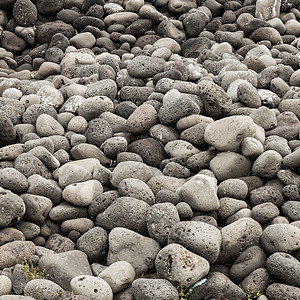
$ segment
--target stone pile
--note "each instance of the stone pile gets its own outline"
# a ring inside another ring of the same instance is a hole
[[[300,1],[294,0],[155,0],[0,0],[0,300],[27,299],[110,300],[241,299],[300,300],[300,79]]]

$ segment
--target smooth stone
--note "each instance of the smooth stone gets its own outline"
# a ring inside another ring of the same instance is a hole
[[[171,141],[177,140],[179,137],[178,133],[170,126],[165,125],[161,124],[154,124],[149,130],[149,135],[154,138],[156,139],[164,145]]]
[[[40,115],[39,115],[36,121],[36,126],[37,134],[41,137],[46,137],[54,135],[64,135],[65,132],[63,127],[62,126],[58,121],[51,116],[47,114],[42,114]]]
[[[126,178],[136,178],[146,182],[152,177],[152,173],[149,167],[145,164],[141,162],[135,161],[128,161],[126,162],[121,162],[116,166],[111,174],[111,179],[110,177],[111,184],[112,184],[117,187],[122,180]]]
[[[218,262],[226,263],[232,262],[236,260],[239,255],[246,249],[251,246],[258,246],[259,242],[262,231],[260,224],[251,218],[245,217],[247,218],[242,218],[226,226],[221,229],[222,241],[221,249],[220,254],[218,258]]]
[[[90,204],[95,197],[103,192],[103,188],[100,182],[96,180],[91,179],[83,182],[71,184],[65,187],[62,194],[63,199],[69,202],[70,203],[80,206],[85,206]]]
[[[265,151],[269,150],[273,150],[279,153],[283,158],[286,156],[291,154],[292,152],[288,144],[288,142],[285,138],[280,136],[273,135],[267,137],[264,143],[264,149]]]
[[[299,289],[299,288],[292,286],[280,283],[273,283],[269,285],[266,291],[266,293],[267,297],[275,300],[279,300],[283,298],[281,297],[288,297],[292,299],[296,299],[300,296]]]
[[[88,32],[82,32],[77,35],[73,36],[70,40],[70,44],[78,49],[81,48],[92,48],[94,45],[96,41],[96,39],[92,33]]]
[[[273,46],[274,45],[282,44],[282,39],[279,32],[274,28],[270,27],[262,27],[257,29],[250,35],[250,39],[257,43],[263,40],[269,40]]]
[[[158,276],[161,278],[169,280],[171,283],[184,285],[191,285],[195,283],[201,279],[208,274],[210,266],[207,260],[200,256],[195,254],[184,247],[175,243],[173,243],[166,246],[159,251],[155,260],[155,264]],[[172,264],[169,262],[172,261]]]
[[[253,108],[259,108],[261,105],[261,100],[257,91],[255,87],[250,83],[246,81],[239,84],[237,90],[237,97],[239,101],[245,105],[250,107]]]
[[[271,179],[275,177],[277,173],[282,167],[282,156],[277,152],[273,150],[268,150],[264,152],[255,160],[255,161],[252,167],[252,172],[254,176],[257,176],[262,178]]]
[[[26,191],[28,187],[28,181],[26,177],[21,173],[17,170],[13,168],[7,168],[3,169],[0,169],[0,186],[5,189],[7,189],[14,193],[21,193]]]
[[[239,211],[247,207],[247,205],[245,201],[240,200],[226,196],[227,197],[222,197],[220,200],[220,206],[218,209],[218,214],[222,220],[225,220]],[[228,181],[226,180],[221,183],[221,184],[224,182]]]
[[[139,179],[135,178],[126,178],[121,181],[118,186],[118,189],[120,196],[126,197],[130,197],[145,201],[147,203],[152,206],[155,202],[155,197],[149,186],[143,181]]]
[[[217,180],[207,175],[197,174],[184,184],[177,191],[184,201],[190,205],[194,209],[204,211],[212,211],[218,209],[220,204],[217,195]]]
[[[287,201],[283,204],[282,208],[283,214],[289,218],[290,220],[294,221],[298,221],[300,220],[299,209],[299,204],[300,202],[296,201]]]
[[[142,235],[134,231],[124,228],[119,227],[111,230],[109,234],[109,249],[107,257],[108,266],[118,261],[126,261],[130,263],[133,267],[137,275],[145,274],[149,271],[154,269],[155,265],[154,262],[157,255],[161,248],[159,244],[151,238]]]
[[[102,143],[100,147],[103,151],[105,155],[113,159],[117,158],[117,155],[122,152],[125,152],[127,149],[128,143],[125,137],[112,137],[108,139],[103,143]]]
[[[156,203],[150,207],[147,213],[147,228],[150,236],[155,240],[162,245],[166,245],[168,242],[168,238],[172,227],[176,224],[180,222],[180,219],[177,208],[171,203],[165,202],[167,203]]]
[[[157,195],[158,192],[162,190],[168,190],[174,192],[186,182],[186,180],[185,179],[167,176],[155,176],[148,180],[147,183],[155,195]]]
[[[85,233],[92,228],[93,228],[94,224],[94,222],[88,218],[78,218],[76,219],[72,219],[64,221],[61,225],[61,230],[62,234],[69,237],[70,238],[72,238],[72,232],[76,232],[78,236],[80,236]]]
[[[277,121],[275,112],[269,108],[264,106],[262,106],[252,112],[252,113],[248,116],[251,117],[256,124],[262,127],[266,130],[272,129],[273,128],[277,126]]]
[[[268,0],[267,2],[262,0],[258,0],[256,4],[255,15],[256,18],[259,18],[263,20],[267,20],[272,19],[276,17],[279,17],[281,3],[279,3],[275,0]]]
[[[166,94],[169,91],[173,89],[177,90],[181,93],[196,95],[198,96],[198,89],[197,84],[194,83],[181,80],[176,80],[168,78],[161,78],[157,83],[155,86],[155,92]]]
[[[102,278],[89,275],[78,275],[73,278],[70,282],[71,289],[74,294],[84,295],[90,297],[91,299],[108,300],[112,300],[113,298],[113,292],[109,284],[103,279]]]
[[[300,229],[295,226],[288,224],[273,224],[266,227],[263,231],[261,237],[261,243],[264,250],[269,253],[281,252],[285,252],[289,253],[296,250],[300,248],[299,244],[300,236]]]
[[[98,275],[98,277],[104,279],[109,285],[114,293],[118,292],[122,290],[131,285],[131,284],[134,280],[136,275],[135,271],[132,265],[126,261],[119,261],[110,265],[103,271]]]
[[[219,181],[223,181],[227,179],[242,177],[248,175],[251,169],[251,164],[250,160],[242,155],[238,154],[234,152],[221,152],[212,158],[209,164],[212,171]]]
[[[275,218],[279,215],[279,211],[278,207],[274,204],[270,202],[268,202],[261,204],[257,205],[252,208],[252,218],[261,224],[265,224],[272,221]]]

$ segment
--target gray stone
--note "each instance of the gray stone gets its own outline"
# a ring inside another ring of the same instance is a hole
[[[179,298],[178,292],[177,290],[168,280],[164,279],[155,279],[141,278],[137,278],[132,284],[132,290],[133,296],[137,299],[154,300],[160,298],[158,299],[165,300],[171,299],[178,300]]]
[[[275,218],[279,215],[279,211],[278,207],[274,204],[270,202],[265,202],[265,203],[257,205],[252,208],[252,218],[261,224],[265,224],[272,221]]]
[[[247,203],[244,201],[229,197],[222,197],[220,200],[220,206],[218,210],[218,214],[222,220],[225,220],[237,212],[242,209],[247,208]]]
[[[20,193],[25,192],[28,186],[28,181],[26,177],[21,173],[17,170],[13,168],[3,168],[5,169],[0,169],[0,185],[3,189],[7,189],[14,193]]]
[[[279,153],[283,158],[288,155],[292,153],[292,152],[288,144],[288,142],[284,137],[273,135],[266,137],[266,139],[264,143],[264,149],[265,151],[269,150],[273,150]]]
[[[248,187],[246,183],[243,180],[239,179],[227,179],[219,184],[218,187],[217,193],[218,197],[222,198],[223,197],[230,197],[243,200],[247,196],[248,192]]]
[[[282,207],[282,211],[284,215],[288,217],[290,220],[295,221],[299,221],[300,219],[300,210],[299,212],[300,206],[300,202],[298,201],[286,201],[283,205]]]
[[[155,264],[158,276],[161,278],[169,280],[172,284],[185,286],[194,284],[208,274],[210,266],[207,260],[201,256],[197,255],[178,244],[173,243],[166,246],[159,251],[155,260]]]
[[[115,99],[117,92],[117,86],[114,80],[110,79],[104,79],[92,84],[87,88],[87,89],[84,96],[86,98],[88,98],[96,96],[104,96],[108,97],[112,100]]]
[[[100,147],[103,151],[106,156],[112,158],[112,159],[116,159],[118,154],[127,150],[128,143],[126,138],[124,137],[120,137],[117,136],[109,138],[106,141],[102,143]]]
[[[265,20],[274,19],[272,18],[279,17],[281,3],[277,3],[279,2],[272,0],[267,1],[267,2],[262,0],[258,0],[256,4],[255,17],[258,18]]]
[[[263,250],[258,246],[251,246],[243,251],[238,257],[230,269],[229,276],[230,274],[230,279],[237,283],[239,283],[245,279],[250,273],[259,268],[264,268],[266,263],[267,257]]]
[[[173,225],[170,231],[168,239],[168,243],[175,243],[179,244],[183,246],[194,253],[201,256],[207,260],[212,265],[218,258],[221,246],[221,234],[219,230],[215,227],[206,223],[198,221],[183,221],[185,222],[180,222]]]
[[[55,283],[49,280],[45,279],[34,279],[30,281],[29,281],[24,288],[24,294],[28,296],[30,296],[34,298],[39,299],[41,298],[46,300],[63,299],[66,295],[64,289],[63,291],[62,287]]]
[[[118,189],[120,196],[128,197],[132,197],[137,199],[142,200],[149,204],[150,206],[154,204],[155,202],[155,197],[153,193],[147,184],[141,180],[136,178],[126,178],[121,181],[118,187]]]
[[[216,177],[219,181],[223,181],[228,179],[242,177],[248,175],[251,169],[251,161],[247,158],[242,155],[238,154],[234,152],[221,152],[211,159],[209,164],[211,169]]]
[[[71,290],[70,281],[75,277],[81,275],[92,275],[92,273],[86,254],[78,250],[71,250],[73,251],[62,252],[64,253],[48,254],[43,256],[39,261],[38,265],[40,269],[45,270],[46,273],[50,275],[48,279],[56,283],[61,286],[62,284],[65,290],[69,291]]]
[[[2,228],[18,223],[23,217],[25,213],[26,209],[23,199],[17,195],[10,191],[2,188],[0,188],[0,204],[1,208],[0,219],[0,228]]]
[[[244,81],[240,83],[237,88],[237,96],[238,100],[246,106],[253,108],[259,108],[261,105],[261,100],[259,95],[255,87],[250,83],[246,81]]]
[[[147,213],[147,228],[150,236],[162,245],[166,245],[168,243],[168,239],[170,232],[174,225],[180,222],[179,214],[176,208],[173,204],[167,202],[165,203],[156,203],[150,207]]]
[[[51,234],[47,241],[45,245],[45,248],[49,249],[55,252],[56,253],[61,253],[74,250],[75,248],[75,244],[72,240],[57,233],[52,233],[54,234]]]
[[[288,224],[273,224],[266,227],[263,231],[261,237],[261,244],[264,250],[269,253],[280,252],[285,252],[289,253],[298,250],[300,247],[300,229],[295,226]]]
[[[40,115],[39,115],[36,121],[36,126],[37,134],[41,137],[46,137],[54,135],[64,135],[65,132],[63,127],[62,126],[58,121],[51,116],[47,114],[42,114]]]
[[[266,294],[268,298],[276,300],[280,300],[285,297],[288,297],[288,299],[295,300],[297,300],[300,296],[299,288],[292,286],[280,283],[271,283],[273,284],[269,285],[266,291]]]
[[[173,89],[177,90],[181,93],[187,94],[198,95],[198,88],[197,84],[194,83],[181,80],[175,80],[168,78],[163,78],[159,80],[155,86],[155,92],[162,93],[164,94]]]
[[[300,262],[296,258],[289,254],[281,252],[276,252],[269,256],[266,262],[266,267],[271,276],[280,282],[290,285],[295,286],[299,286],[300,270]]]
[[[206,175],[199,174],[194,176],[186,183],[182,185],[178,191],[177,191],[184,201],[190,205],[194,209],[204,211],[211,211],[215,210],[219,208],[219,200],[217,196],[217,181],[216,179]]]
[[[119,227],[112,229],[109,235],[109,249],[107,259],[108,266],[118,261],[126,261],[130,263],[133,267],[137,275],[141,275],[153,270],[155,266],[154,261],[157,255],[161,248],[159,244],[154,240],[148,237],[146,237],[128,229]]]
[[[136,276],[136,275],[135,271],[133,267],[129,262],[125,261],[119,261],[110,265],[98,275],[98,276],[106,281],[112,289],[113,292],[115,293],[120,291],[131,285],[131,284],[134,280]]]
[[[252,112],[250,112],[252,113],[248,116],[251,117],[256,124],[262,127],[266,130],[272,129],[273,128],[277,126],[277,122],[276,115],[274,111],[265,106],[262,106],[260,107]]]
[[[251,205],[252,207],[263,203],[270,202],[274,204],[278,207],[281,207],[284,202],[284,199],[281,192],[277,189],[275,187],[269,186],[264,186],[253,189],[250,193],[250,199]]]
[[[72,288],[72,293],[77,294],[84,295],[90,297],[91,299],[108,300],[112,300],[113,298],[113,292],[111,288],[107,282],[104,279],[86,274],[82,274],[84,275],[78,275],[72,278],[70,282],[71,290]]]
[[[250,218],[242,218],[226,226],[221,229],[222,238],[222,242],[220,254],[217,262],[227,263],[232,262],[246,249],[251,246],[257,246],[259,243],[260,237],[262,233],[262,229],[259,223],[254,220]]]
[[[107,230],[111,230],[117,227],[124,227],[135,231],[141,234],[147,234],[146,215],[148,210],[150,206],[144,201],[140,200],[130,197],[120,197],[113,202],[105,211],[97,215],[95,222],[95,224]],[[128,218],[128,214],[130,214],[130,218]]]

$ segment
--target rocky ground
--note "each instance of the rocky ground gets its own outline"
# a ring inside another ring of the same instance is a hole
[[[223,299],[300,300],[300,120],[300,0],[204,0],[109,0],[0,0],[0,291],[0,300],[20,299],[126,300]]]

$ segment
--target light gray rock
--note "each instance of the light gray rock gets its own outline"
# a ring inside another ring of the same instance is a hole
[[[246,249],[251,246],[257,246],[259,243],[260,237],[262,233],[262,229],[259,223],[254,220],[250,218],[242,218],[226,226],[221,229],[222,238],[222,242],[220,254],[218,261],[223,263],[232,262]]]
[[[41,270],[45,270],[45,272],[49,275],[48,279],[56,283],[61,286],[63,285],[65,290],[70,291],[71,289],[70,281],[77,276],[84,275],[91,276],[92,272],[86,254],[81,251],[77,250],[72,250],[66,252],[51,254],[47,254],[41,257],[39,261],[38,266]]]
[[[141,275],[153,270],[155,266],[154,262],[158,252],[160,251],[161,247],[158,242],[151,238],[146,237],[131,230],[124,228],[119,227],[111,230],[109,234],[109,249],[107,259],[108,266],[118,261],[126,261],[130,263],[133,267],[137,275]]]
[[[229,197],[222,197],[220,200],[220,206],[218,210],[218,215],[219,215],[221,219],[225,220],[236,213],[242,209],[247,208],[247,203],[244,201]]]
[[[300,229],[295,226],[289,224],[285,224],[272,224],[268,226],[263,230],[260,241],[262,246],[265,251],[269,253],[280,252],[285,252],[289,253],[300,249]]]
[[[12,283],[9,277],[8,277],[4,275],[0,275],[0,296],[10,294],[12,287]]]
[[[184,202],[188,203],[193,209],[204,211],[211,211],[215,210],[219,208],[219,200],[217,196],[217,181],[215,178],[205,175],[201,174],[197,174],[184,184],[180,188],[177,192],[180,195]]]
[[[242,177],[248,175],[251,170],[252,165],[250,160],[244,156],[234,152],[221,152],[211,159],[209,164],[211,169],[216,177],[219,181],[223,181],[228,179]]]
[[[250,159],[254,159],[258,157],[259,155],[263,153],[264,149],[264,147],[263,145],[258,139],[250,137],[247,137],[243,139],[242,144],[242,154],[246,157]]]
[[[299,292],[299,288],[284,284],[280,283],[271,283],[273,284],[269,285],[266,291],[266,293],[267,297],[275,300],[279,300],[283,298],[283,297],[287,297],[291,299],[295,299],[299,298],[300,294]]]
[[[155,196],[154,194],[148,185],[143,181],[139,179],[135,178],[127,178],[122,180],[118,186],[118,189],[120,196],[128,197],[132,197],[137,199],[142,200],[149,204],[150,206],[154,204],[155,202]]]
[[[21,173],[17,170],[13,168],[3,168],[5,169],[0,169],[0,185],[3,189],[7,189],[14,193],[21,193],[26,191],[28,187],[28,181],[26,177]]]
[[[282,156],[277,152],[273,150],[268,150],[264,152],[254,161],[252,168],[252,174],[261,178],[270,179],[274,178],[279,170],[282,168]]]
[[[164,279],[155,279],[141,278],[137,278],[132,284],[132,291],[133,295],[136,299],[155,300],[159,298],[159,299],[164,300],[172,299],[177,300],[179,299],[178,291],[177,290],[168,280]]]
[[[228,179],[218,184],[217,194],[219,198],[228,197],[244,200],[248,193],[248,187],[244,180],[238,179]]]
[[[265,106],[262,106],[252,112],[249,116],[250,117],[251,117],[256,124],[262,127],[266,130],[272,129],[273,128],[277,126],[277,122],[276,115],[274,111]]]
[[[279,17],[280,9],[280,3],[275,0],[267,0],[269,1],[258,0],[256,4],[255,17],[258,18],[265,20],[274,19],[272,18]]]
[[[47,114],[43,114],[39,115],[36,121],[36,128],[37,134],[41,137],[46,137],[54,135],[64,135],[65,131],[63,127],[56,119],[51,116]]]
[[[179,244],[183,246],[194,253],[201,256],[207,260],[212,265],[218,258],[221,246],[221,234],[219,230],[215,227],[206,223],[199,221],[183,221],[185,222],[180,222],[173,225],[170,231],[168,239],[168,244],[175,243]]]
[[[135,271],[133,267],[129,262],[125,261],[119,261],[110,265],[97,276],[105,280],[109,285],[114,293],[118,292],[126,288],[131,285],[131,284],[134,280],[136,275]]]
[[[165,152],[171,157],[189,157],[200,152],[201,151],[197,148],[193,146],[193,144],[187,141],[181,140],[180,139],[178,140],[171,141],[166,144],[164,148]]]
[[[50,105],[56,108],[60,107],[64,102],[64,100],[63,96],[60,92],[60,91],[55,88],[51,86],[43,86],[38,90],[36,94],[40,97],[40,103]]]
[[[150,168],[145,164],[141,162],[133,161],[128,161],[124,162],[121,162],[116,166],[111,174],[110,179],[111,184],[112,184],[117,187],[122,180],[128,178],[136,178],[146,182],[152,177],[152,173]]]
[[[25,295],[30,296],[36,299],[54,300],[64,299],[66,295],[66,294],[62,287],[59,285],[49,280],[45,279],[34,279],[30,281],[25,285],[24,289],[24,293]]]
[[[276,252],[269,256],[266,262],[266,268],[272,277],[281,282],[290,285],[299,287],[300,271],[300,262],[296,258],[289,254],[282,252]]]
[[[171,203],[167,202],[165,203],[156,203],[150,207],[147,213],[147,228],[150,236],[162,245],[166,245],[168,241],[168,237],[171,229],[174,225],[180,222],[180,219],[177,208]]]
[[[261,224],[264,224],[270,222],[279,215],[279,211],[278,207],[274,204],[270,202],[268,202],[261,204],[257,205],[252,208],[252,218]]]
[[[240,152],[242,140],[247,137],[254,137],[256,132],[256,128],[255,124],[251,118],[247,116],[230,116],[211,123],[207,126],[204,134],[204,138],[207,143],[213,146],[218,150],[223,151],[229,151]]]
[[[204,258],[200,256],[195,254],[184,247],[178,244],[173,243],[166,246],[159,251],[155,260],[155,264],[158,276],[161,278],[169,280],[171,283],[182,286],[192,285],[207,275],[209,271],[210,267],[208,261]]]
[[[74,277],[73,277],[70,283],[71,288],[73,293],[86,296],[93,300],[112,300],[113,298],[113,292],[111,288],[107,282],[104,279],[97,277],[89,275],[79,275]]]

